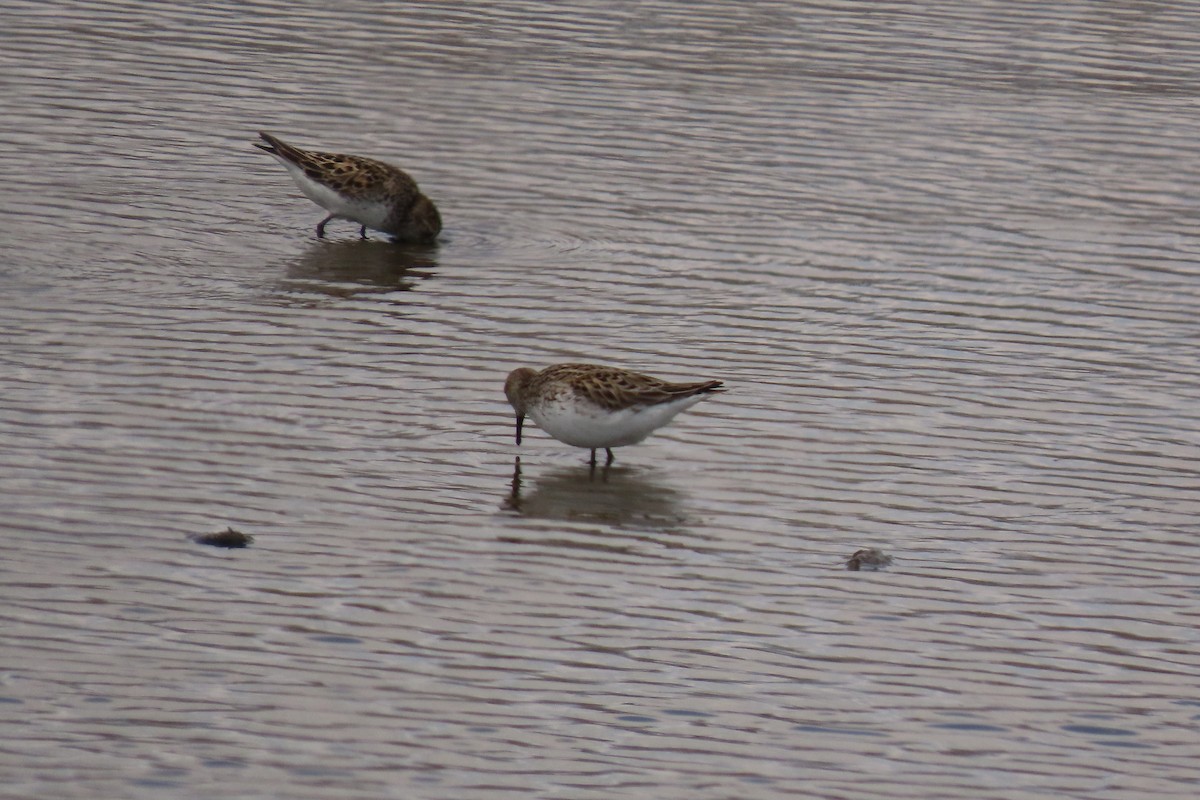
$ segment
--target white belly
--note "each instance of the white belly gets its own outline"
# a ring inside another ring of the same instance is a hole
[[[588,403],[576,402],[571,398],[546,403],[530,408],[528,414],[544,431],[563,443],[584,448],[620,447],[640,442],[657,429],[665,425],[677,414],[704,399],[706,395],[694,395],[661,404],[617,411],[606,411]]]
[[[301,168],[283,159],[279,159],[288,170],[304,195],[335,216],[354,221],[373,229],[382,229],[392,210],[386,203],[353,201],[327,186],[309,178]]]

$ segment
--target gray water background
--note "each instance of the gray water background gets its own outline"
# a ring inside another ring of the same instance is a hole
[[[1200,15],[1191,3],[1074,2],[222,3],[9,2],[0,34],[0,654],[0,796],[16,798],[1064,798],[1189,798],[1200,780],[1200,522],[1200,241],[1195,224],[1200,167]],[[579,360],[619,364],[676,379],[719,377],[730,387],[592,477],[578,452],[532,428],[518,451],[501,383],[510,368]],[[252,142],[263,129],[306,147],[370,155],[406,167],[440,206],[447,228],[436,248],[399,247],[336,222],[323,242],[312,233],[322,214]],[[232,526],[257,538],[245,551],[206,549],[186,537]],[[846,572],[844,559],[866,545],[896,556],[885,572]]]

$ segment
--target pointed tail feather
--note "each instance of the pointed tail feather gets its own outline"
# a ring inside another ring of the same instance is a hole
[[[721,380],[711,380],[696,383],[682,384],[674,384],[668,391],[677,396],[688,396],[713,393],[718,393],[726,391]]]
[[[294,162],[298,162],[301,157],[301,151],[285,143],[281,140],[267,133],[259,131],[259,135],[267,143],[255,142],[254,146],[272,155]]]

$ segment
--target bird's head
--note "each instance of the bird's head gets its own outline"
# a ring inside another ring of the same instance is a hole
[[[526,367],[513,370],[508,376],[505,385],[505,394],[516,415],[516,444],[521,445],[523,423],[525,418],[527,409],[526,394],[532,380],[537,374],[536,370]]]

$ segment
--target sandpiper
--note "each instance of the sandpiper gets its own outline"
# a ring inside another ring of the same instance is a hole
[[[527,414],[546,432],[563,443],[592,450],[590,464],[596,466],[596,449],[604,448],[607,455],[606,466],[614,462],[612,448],[638,443],[679,413],[722,389],[722,381],[670,382],[620,368],[585,364],[557,364],[538,371],[527,367],[515,369],[506,378],[505,393],[516,414],[516,443],[520,446],[524,420]]]
[[[331,213],[315,228],[318,238],[324,238],[326,224],[337,217],[360,223],[360,236],[365,239],[367,228],[381,231],[399,241],[426,242],[434,240],[441,230],[441,218],[433,202],[420,191],[417,184],[407,173],[386,163],[358,156],[308,151],[294,147],[267,133],[259,132],[265,143],[256,142],[255,146],[269,153],[283,164],[306,196]]]

